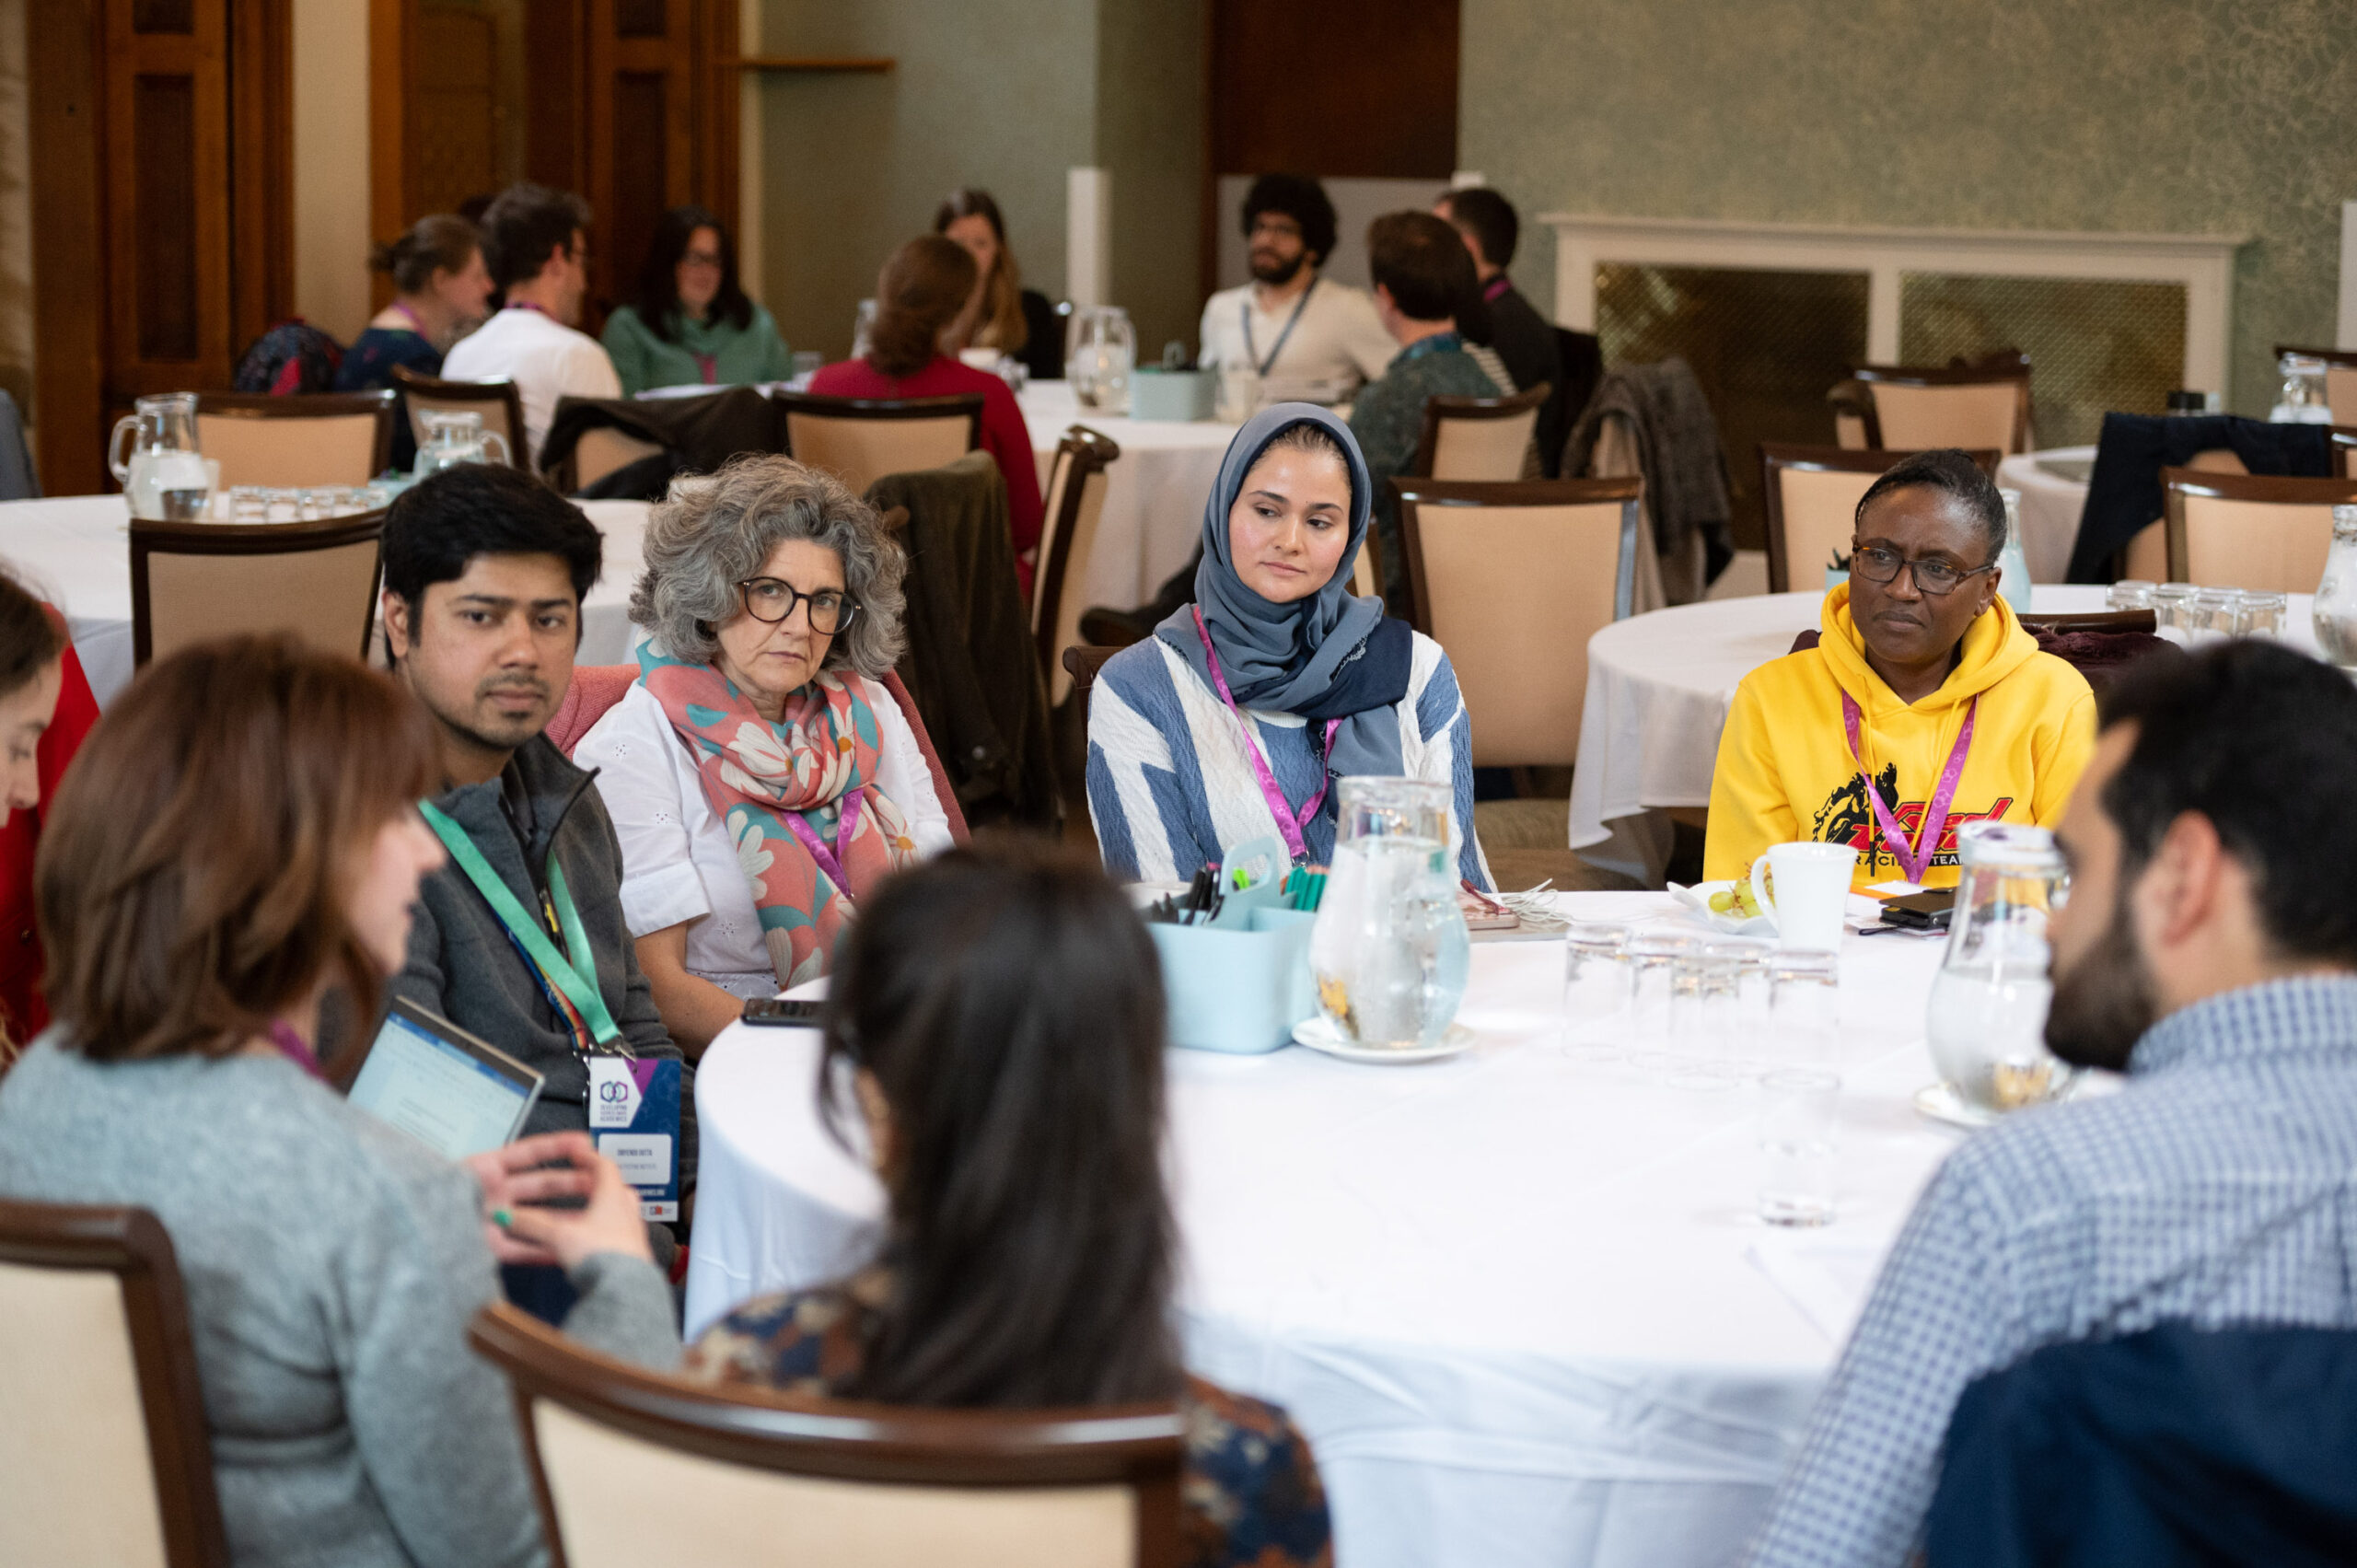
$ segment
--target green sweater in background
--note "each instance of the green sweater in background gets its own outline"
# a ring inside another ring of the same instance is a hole
[[[601,339],[628,396],[656,387],[702,384],[727,386],[789,379],[792,373],[790,355],[767,308],[755,305],[749,322],[740,330],[715,319],[702,321],[676,318],[673,342],[657,336],[632,306],[618,307],[609,317]]]
[[[1502,391],[1464,348],[1462,337],[1452,331],[1423,339],[1400,351],[1378,379],[1360,390],[1348,421],[1375,483],[1374,527],[1379,540],[1384,594],[1396,614],[1404,615],[1407,599],[1403,550],[1394,498],[1386,481],[1407,474],[1416,458],[1425,402],[1435,395],[1494,398]]]

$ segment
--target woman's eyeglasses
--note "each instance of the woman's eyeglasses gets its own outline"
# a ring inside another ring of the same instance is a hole
[[[717,270],[724,266],[723,258],[716,252],[690,250],[683,253],[679,264]]]
[[[1881,586],[1894,582],[1902,567],[1911,570],[1917,589],[1927,596],[1943,597],[1953,591],[1964,579],[1994,570],[1996,563],[1962,570],[1935,558],[1910,560],[1898,552],[1879,546],[1861,546],[1855,550],[1850,561],[1852,571],[1868,581]]]
[[[860,607],[841,589],[826,588],[805,594],[776,577],[756,577],[737,584],[743,609],[754,619],[772,625],[790,619],[797,604],[807,604],[808,623],[813,633],[830,635],[841,631],[855,618]]]

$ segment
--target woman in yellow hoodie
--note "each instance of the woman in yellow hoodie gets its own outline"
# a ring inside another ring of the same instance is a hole
[[[2084,679],[2066,662],[2042,652],[1997,593],[2006,515],[1995,484],[1957,449],[1913,455],[1880,477],[1859,502],[1849,582],[1825,595],[1819,644],[1757,668],[1740,683],[1719,744],[1703,866],[1708,878],[1740,877],[1771,844],[1801,840],[1852,843],[1859,852],[1853,889],[1903,881],[1931,889],[1957,881],[1956,829],[1978,819],[2049,824],[2059,815],[2092,749],[2096,703]]]

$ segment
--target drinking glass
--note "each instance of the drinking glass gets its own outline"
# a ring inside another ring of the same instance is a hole
[[[1631,968],[1627,950],[1631,938],[1631,928],[1624,923],[1573,921],[1567,932],[1562,1044],[1566,1050],[1597,1051],[1609,1044],[1613,1030],[1625,1022],[1631,1001]]]
[[[2108,586],[2106,600],[2107,610],[2116,611],[2149,609],[2153,607],[2153,596],[2156,585],[2149,581],[2137,579],[2122,579]]]
[[[1770,1073],[1761,1080],[1763,1101],[1757,1129],[1761,1165],[1758,1201],[1759,1217],[1769,1225],[1792,1227],[1821,1226],[1833,1221],[1838,1195],[1840,1079],[1830,1072],[1791,1070]]]
[[[2312,627],[2320,650],[2329,662],[2348,672],[2357,675],[2357,505],[2344,504],[2332,507],[2332,537],[2324,570],[2312,604]]]
[[[1832,951],[1791,949],[1776,951],[1767,964],[1773,1059],[1781,1065],[1823,1069],[1839,1059],[1838,958]]]
[[[1738,1077],[1749,1075],[1771,1029],[1770,978],[1774,944],[1752,938],[1726,938],[1709,942],[1702,950],[1704,965],[1702,1016],[1706,1055],[1724,1071]]]
[[[2192,610],[2183,620],[2196,641],[2212,641],[2238,634],[2240,601],[2240,591],[2233,588],[2207,587],[2197,590],[2192,602]]]
[[[2240,634],[2247,636],[2281,637],[2284,628],[2287,613],[2287,598],[2284,594],[2245,591],[2242,596]]]
[[[2165,636],[2174,631],[2179,634],[2172,640],[2185,641],[2184,633],[2189,630],[2183,622],[2198,589],[2190,583],[2168,582],[2154,587],[2151,598],[2151,607],[2154,612],[2156,632]]]
[[[1630,1033],[1636,1049],[1631,1061],[1647,1072],[1673,1073],[1682,1069],[1685,1062],[1676,1048],[1674,998],[1678,981],[1678,967],[1691,955],[1699,955],[1700,939],[1672,933],[1649,933],[1632,937],[1627,947],[1631,988]]]
[[[820,352],[810,350],[793,351],[791,357],[791,386],[807,387],[810,379],[826,363],[825,355]]]
[[[230,492],[231,521],[242,524],[262,523],[268,520],[270,492],[263,487],[250,485],[234,486]]]

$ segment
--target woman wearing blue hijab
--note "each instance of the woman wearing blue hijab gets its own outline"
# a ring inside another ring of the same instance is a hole
[[[1452,846],[1462,877],[1487,891],[1492,885],[1470,825],[1472,807],[1469,723],[1451,667],[1438,645],[1384,615],[1382,599],[1351,596],[1352,566],[1369,529],[1373,481],[1348,425],[1321,407],[1283,402],[1257,414],[1231,442],[1206,507],[1194,599],[1103,667],[1089,705],[1087,785],[1093,819],[1107,868],[1122,878],[1183,882],[1237,844],[1275,833],[1302,864],[1330,860],[1338,815],[1334,780],[1356,774],[1406,775],[1450,783]]]

